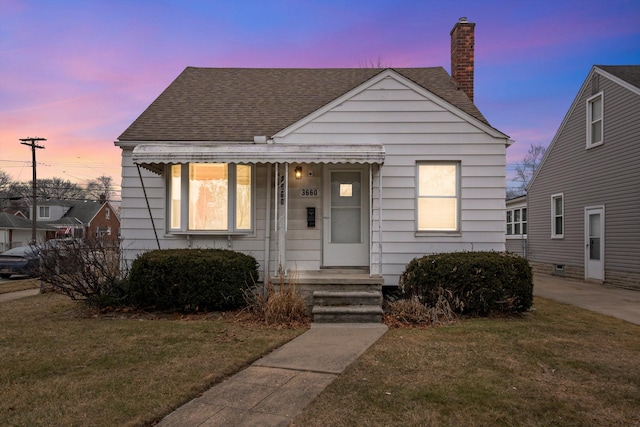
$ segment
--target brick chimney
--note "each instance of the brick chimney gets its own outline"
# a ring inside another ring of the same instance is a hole
[[[472,101],[474,100],[474,33],[475,23],[468,22],[466,17],[462,17],[454,26],[450,33],[451,39],[451,75],[456,84],[463,90]]]

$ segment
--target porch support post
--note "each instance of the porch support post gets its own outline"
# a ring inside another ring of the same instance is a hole
[[[286,262],[286,244],[287,222],[288,200],[288,163],[285,163],[282,173],[278,175],[278,186],[276,203],[278,204],[278,213],[277,218],[278,224],[277,228],[278,250],[278,274],[287,275]]]
[[[264,249],[263,284],[268,285],[270,281],[270,272],[269,268],[270,258],[270,249],[271,227],[271,213],[270,209],[271,203],[271,195],[272,191],[271,186],[272,165],[270,162],[267,166],[266,188],[267,190],[265,205],[265,242]]]

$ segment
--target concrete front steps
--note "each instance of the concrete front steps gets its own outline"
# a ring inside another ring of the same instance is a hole
[[[383,299],[381,290],[357,290],[353,291],[331,290],[326,291],[320,290],[315,290],[312,295],[313,306],[312,311],[313,321],[317,323],[382,323],[382,301]]]
[[[368,270],[358,269],[322,269],[324,270],[296,272],[284,277],[273,277],[271,280],[275,287],[295,284],[298,293],[303,297],[312,316],[313,322],[320,323],[382,323],[382,291],[383,277],[376,275],[369,275]]]

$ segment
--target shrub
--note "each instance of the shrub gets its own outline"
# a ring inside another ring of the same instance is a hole
[[[416,297],[428,307],[436,306],[441,288],[448,292],[463,304],[456,309],[459,313],[468,315],[485,316],[492,314],[506,314],[527,311],[533,303],[533,283],[531,269],[526,259],[513,254],[493,252],[461,252],[430,255],[413,259],[402,274],[399,281],[400,294],[404,298]]]
[[[41,258],[37,273],[42,283],[41,292],[51,291],[65,295],[74,300],[81,300],[90,305],[100,306],[106,301],[111,301],[113,295],[118,294],[124,285],[121,279],[120,262],[120,251],[117,244],[96,240],[54,239],[37,246]]]
[[[163,310],[176,310],[189,312],[233,309],[244,305],[244,294],[258,278],[258,264],[254,257],[233,251],[220,249],[175,249],[173,250],[156,250],[144,253],[133,261],[129,274],[129,291],[132,302],[139,307]]]

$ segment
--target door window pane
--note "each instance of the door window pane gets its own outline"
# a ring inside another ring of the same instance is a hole
[[[362,241],[361,230],[361,176],[360,172],[354,172],[341,171],[337,172],[331,172],[331,243],[359,243]]]

